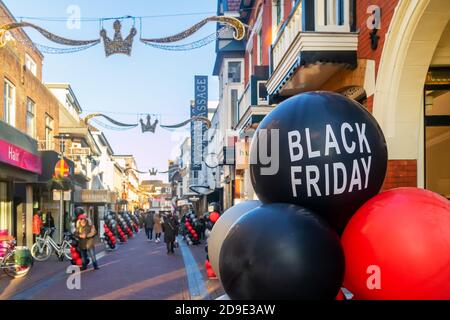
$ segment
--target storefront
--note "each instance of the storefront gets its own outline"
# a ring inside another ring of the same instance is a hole
[[[107,190],[92,190],[84,189],[82,190],[75,190],[74,197],[75,205],[83,208],[88,216],[94,224],[97,230],[101,230],[103,217],[109,211],[114,210],[117,197],[115,193],[111,191]]]
[[[18,244],[31,246],[32,242],[33,197],[33,190],[32,183],[37,182],[37,178],[42,169],[41,158],[37,150],[37,142],[27,135],[0,120],[0,230],[7,230],[9,234],[17,238]]]
[[[388,187],[411,186],[427,188],[448,198],[450,193],[450,147],[450,67],[450,2],[437,0],[417,1],[399,0],[392,17],[386,39],[383,46],[377,77],[373,106],[373,112],[385,135],[389,152],[389,162],[388,173],[385,183]]]

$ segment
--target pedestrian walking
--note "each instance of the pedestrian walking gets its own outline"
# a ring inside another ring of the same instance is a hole
[[[37,241],[36,240],[36,237],[40,235],[42,230],[43,224],[41,217],[41,213],[40,211],[36,211],[33,217],[33,242]]]
[[[154,216],[154,224],[153,229],[155,233],[155,242],[158,243],[160,242],[161,232],[162,234],[162,229],[161,218],[160,213],[155,213]]]
[[[173,254],[174,252],[175,243],[176,237],[178,233],[178,222],[177,220],[172,213],[168,213],[168,214],[164,220],[163,226],[164,236],[164,242],[166,243],[167,249],[167,254]]]
[[[154,218],[154,214],[151,212],[147,212],[144,217],[144,225],[145,231],[147,238],[148,241],[152,241],[153,237]]]
[[[94,238],[97,232],[94,226],[91,222],[86,215],[82,214],[78,218],[75,235],[76,238],[78,238],[78,245],[80,250],[82,261],[82,266],[81,270],[86,270],[88,262],[88,255],[91,260],[93,264],[94,269],[97,270],[99,269],[96,258],[95,251],[95,247]]]
[[[52,239],[55,230],[55,226],[53,216],[52,218],[51,212],[47,212],[45,219],[45,222],[44,227],[49,229],[49,235]]]

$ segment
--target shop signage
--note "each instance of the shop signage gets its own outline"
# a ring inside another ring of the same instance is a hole
[[[239,170],[244,170],[248,168],[249,166],[249,160],[248,162],[249,156],[249,144],[248,142],[244,140],[239,140],[241,141],[236,142],[235,147],[236,165],[236,169]]]
[[[68,177],[69,175],[69,167],[67,163],[63,158],[56,163],[54,171],[56,177]]]
[[[370,31],[371,29],[370,36],[371,46],[372,50],[376,50],[378,47],[378,43],[380,38],[377,34],[378,30],[381,29],[381,9],[379,6],[375,5],[370,5],[367,9],[367,13],[370,14],[366,22],[367,27]]]
[[[53,200],[56,201],[60,201],[61,199],[61,190],[53,190]],[[63,200],[66,201],[70,201],[71,199],[71,191],[64,191],[63,196]]]
[[[203,138],[207,130],[206,126],[203,122],[199,121],[191,122],[191,170],[198,171],[202,169],[203,151],[206,147],[207,140]],[[208,76],[195,76],[195,100],[191,106],[191,118],[196,116],[208,117]]]
[[[15,145],[11,144],[4,140],[0,140],[0,161],[19,168],[32,172],[36,173],[41,174],[42,170],[42,165],[40,157]]]
[[[116,199],[114,192],[109,191],[100,189],[101,190],[97,190],[81,189],[83,190],[79,190],[75,191],[75,200],[76,202],[85,203],[113,203],[117,200]]]
[[[180,206],[187,205],[190,203],[186,200],[178,200],[177,202],[177,206]]]

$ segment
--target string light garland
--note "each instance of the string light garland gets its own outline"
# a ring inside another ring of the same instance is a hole
[[[216,32],[209,35],[199,40],[190,43],[178,45],[171,45],[155,43],[147,42],[142,42],[146,45],[155,48],[170,51],[187,51],[203,47],[213,42],[224,33],[230,29],[227,27],[223,27]]]
[[[84,119],[85,124],[88,125],[90,120],[94,120],[98,124],[104,128],[115,130],[125,130],[132,129],[138,126],[139,123],[133,124],[126,124],[118,121],[112,118],[101,113],[94,113],[86,116]],[[180,123],[172,125],[159,125],[162,129],[178,129],[183,127],[189,123],[199,121],[205,123],[208,130],[211,126],[211,121],[207,117],[199,116],[193,116],[193,117]],[[147,115],[147,124],[141,118],[139,121],[142,128],[142,133],[148,132],[155,133],[155,129],[159,122],[157,119],[154,123],[151,123],[151,119],[150,115]],[[104,123],[94,118],[99,118],[99,117],[103,118],[109,121],[114,127]]]
[[[73,48],[56,48],[34,43],[25,43],[34,47],[42,49],[43,52],[55,54],[72,53],[88,49],[98,44],[103,40],[105,51],[107,57],[114,54],[124,54],[131,55],[133,39],[137,32],[134,26],[136,17],[126,16],[121,19],[133,19],[133,25],[128,36],[123,40],[121,33],[121,24],[120,19],[116,19],[114,26],[115,33],[113,39],[109,38],[105,29],[103,29],[103,20],[101,20],[101,25],[100,38],[91,40],[75,40],[62,37],[36,25],[28,22],[16,22],[7,24],[0,26],[0,48],[6,45],[9,40],[7,36],[7,32],[15,29],[28,27],[34,29],[50,41],[65,46],[70,46]],[[179,51],[183,51],[190,50],[202,47],[216,40],[225,29],[223,27],[217,32],[199,40],[187,44],[173,45],[168,45],[168,43],[178,42],[187,38],[195,33],[209,22],[217,22],[234,29],[233,35],[234,39],[239,41],[245,38],[245,25],[237,18],[225,16],[214,16],[204,19],[191,27],[182,32],[168,37],[158,38],[142,38],[142,21],[140,21],[141,29],[141,34],[140,41],[145,44],[154,48],[166,50]]]
[[[245,27],[243,23],[238,19],[233,17],[221,16],[213,16],[202,20],[188,29],[180,33],[168,37],[148,39],[142,38],[140,40],[145,43],[165,43],[176,42],[184,39],[190,36],[196,32],[204,26],[209,22],[218,22],[229,25],[234,28],[234,39],[239,41],[243,39],[245,35]]]
[[[1,26],[0,29],[4,36],[6,32],[15,29],[20,28],[29,27],[34,29],[40,33],[46,38],[51,41],[62,45],[73,46],[77,46],[94,45],[100,43],[100,39],[88,40],[73,40],[62,37],[48,31],[34,24],[27,22],[16,22]]]

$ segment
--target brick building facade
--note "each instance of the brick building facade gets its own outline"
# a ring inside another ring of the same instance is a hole
[[[58,134],[59,122],[59,103],[42,82],[42,75],[43,55],[32,45],[31,41],[23,30],[15,29],[6,33],[6,45],[0,48],[0,80],[2,88],[2,99],[0,99],[0,230],[16,237],[19,245],[26,245],[31,246],[33,240],[32,236],[32,225],[33,213],[43,209],[44,203],[48,203],[51,199],[45,184],[49,177],[43,177],[48,170],[47,166],[55,165],[47,163],[47,155],[43,155],[48,151],[54,154],[56,160],[59,146],[54,144],[53,136]],[[14,17],[0,0],[0,25],[15,22]]]

